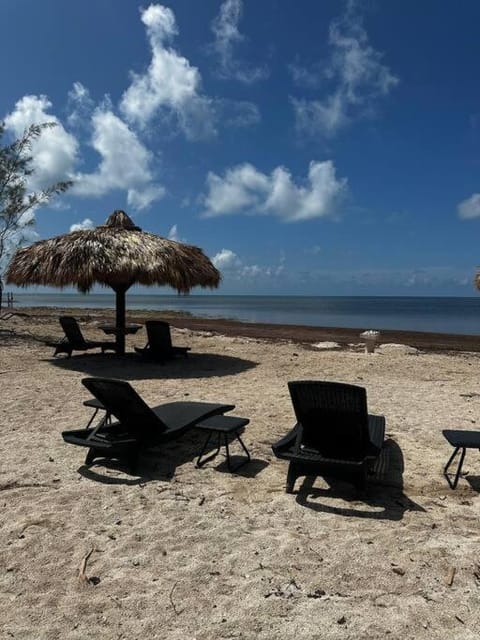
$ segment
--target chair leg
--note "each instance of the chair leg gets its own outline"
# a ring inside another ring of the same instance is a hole
[[[229,451],[228,437],[226,433],[224,435],[224,443],[226,451],[227,469],[231,472],[232,470]]]
[[[237,432],[236,437],[244,451],[246,455],[247,459],[244,463],[249,462],[250,462],[251,459],[250,454],[248,450],[242,440],[239,434]]]
[[[96,416],[100,409],[98,408],[96,408],[95,411],[91,417],[87,425],[86,424],[86,429],[88,429],[93,422]]]
[[[246,463],[250,462],[251,458],[249,452],[241,439],[239,434],[235,433],[236,440],[238,440],[246,455],[246,458],[241,460],[238,464],[232,467],[229,449],[228,435],[224,433],[224,443],[226,451],[227,469],[228,467],[229,472],[235,472]]]
[[[288,468],[286,484],[286,493],[291,494],[294,492],[294,488],[295,482],[298,476],[296,467],[294,463],[290,462]]]
[[[368,468],[364,467],[357,477],[355,482],[355,486],[358,490],[359,492],[363,492],[366,490],[367,484],[367,469]]]
[[[96,456],[94,448],[89,448],[85,461],[85,465],[87,465],[87,466],[92,464]]]
[[[466,447],[456,447],[453,452],[448,461],[444,469],[444,475],[451,489],[455,489],[458,483],[466,453]],[[461,453],[458,466],[454,477],[453,481],[449,478],[448,471],[450,466],[453,462],[456,456],[461,448]]]
[[[139,452],[137,448],[134,448],[132,452],[129,454],[128,458],[128,462],[129,470],[132,475],[135,475],[138,466],[138,462]]]
[[[220,434],[218,434],[217,447],[216,451],[212,454],[203,460],[201,460],[207,449],[209,444],[210,440],[214,433],[213,431],[209,431],[200,454],[198,458],[196,463],[196,467],[199,468],[203,466],[207,462],[214,458],[219,453],[220,449]]]

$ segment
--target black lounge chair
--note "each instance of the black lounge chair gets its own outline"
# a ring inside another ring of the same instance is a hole
[[[141,355],[151,360],[164,361],[173,358],[178,355],[183,355],[185,358],[190,350],[190,347],[180,347],[172,345],[170,329],[170,325],[166,322],[158,320],[151,320],[145,322],[148,342],[144,348],[135,347],[135,351]]]
[[[96,427],[62,432],[62,436],[65,442],[89,448],[84,464],[90,465],[98,457],[115,458],[128,461],[131,473],[135,472],[138,456],[141,449],[166,441],[177,438],[187,430],[208,417],[225,413],[233,409],[235,405],[189,401],[172,402],[150,408],[128,382],[102,378],[83,378],[82,383],[95,397],[106,413],[106,418],[102,419]],[[112,423],[112,416],[119,421]]]
[[[59,321],[65,333],[65,337],[61,342],[56,345],[54,356],[60,353],[65,353],[70,357],[73,350],[84,351],[95,348],[101,348],[103,354],[107,350],[116,351],[116,343],[108,341],[93,341],[85,340],[76,319],[70,316],[60,316]]]
[[[295,481],[299,476],[314,476],[319,475],[336,477],[352,482],[360,488],[365,488],[367,476],[380,452],[383,444],[385,432],[385,420],[383,416],[368,415],[366,391],[363,387],[334,382],[312,381],[295,381],[288,384],[297,422],[296,426],[282,439],[272,446],[275,456],[289,461],[286,489],[287,494],[293,492]]]

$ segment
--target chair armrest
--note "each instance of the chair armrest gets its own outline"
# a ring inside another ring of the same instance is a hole
[[[385,434],[385,417],[381,415],[376,415],[368,414],[368,424],[370,443],[372,451],[371,455],[377,456],[382,447],[384,442]]]
[[[272,445],[272,450],[276,456],[281,456],[283,452],[293,447],[297,438],[298,432],[301,426],[297,423],[285,436],[278,441]]]

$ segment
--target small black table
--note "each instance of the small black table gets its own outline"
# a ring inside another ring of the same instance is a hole
[[[197,461],[196,466],[200,467],[213,458],[219,453],[222,443],[222,435],[226,453],[227,467],[230,472],[234,471],[251,460],[250,455],[240,436],[243,431],[245,426],[249,423],[249,419],[240,417],[232,416],[217,415],[206,419],[196,424],[196,429],[202,430],[207,432],[207,437]],[[239,464],[232,468],[230,459],[229,446],[229,437],[233,436],[238,440],[246,455],[246,459],[242,460]],[[203,460],[201,460],[207,448],[211,438],[215,433],[217,436],[217,448],[215,452]]]
[[[444,469],[444,475],[451,488],[455,489],[458,483],[467,449],[480,449],[480,431],[454,430],[444,430],[443,435],[454,448],[454,450]],[[448,472],[450,466],[461,449],[459,461],[453,481],[451,479]]]
[[[113,324],[102,324],[97,327],[101,330],[106,334],[115,335],[121,334],[125,335],[138,333],[136,332],[143,327],[141,324],[126,324],[125,327],[118,327]]]

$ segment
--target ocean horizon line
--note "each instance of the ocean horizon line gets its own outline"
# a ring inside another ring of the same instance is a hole
[[[414,294],[410,295],[368,294],[275,294],[268,293],[264,294],[253,293],[251,294],[231,293],[217,293],[213,292],[203,293],[178,293],[174,292],[170,293],[130,292],[127,291],[127,297],[151,297],[174,298],[234,297],[251,298],[336,298],[349,299],[353,298],[386,299],[480,299],[480,294],[464,295],[444,295],[434,294],[426,295]],[[4,286],[3,290],[4,296],[8,292],[16,296],[69,296],[86,298],[90,296],[101,296],[115,298],[115,294],[107,289],[105,292],[92,292],[84,293],[72,291],[67,292],[57,291],[28,292],[24,290],[10,289]]]

